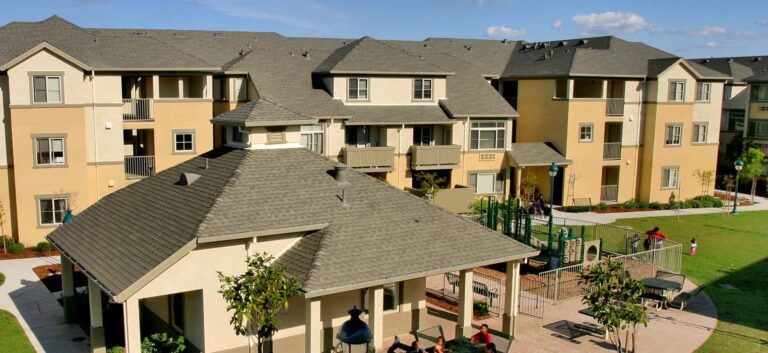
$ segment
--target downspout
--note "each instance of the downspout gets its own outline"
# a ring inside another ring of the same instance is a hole
[[[634,169],[633,188],[633,192],[635,196],[635,199],[639,199],[640,193],[637,189],[637,181],[641,176],[637,174],[639,170],[640,159],[641,135],[641,131],[643,128],[643,106],[644,96],[647,92],[647,79],[648,78],[644,77],[642,83],[642,88],[638,103],[638,126],[637,130],[636,153],[636,159]]]
[[[469,187],[468,182],[468,177],[466,169],[467,159],[467,155],[470,148],[471,139],[471,116],[467,116],[467,118],[463,131],[465,139],[463,155],[464,155],[462,166],[462,175],[463,185]],[[467,126],[470,128],[468,131]]]
[[[97,154],[98,152],[97,133],[96,122],[97,124],[96,113],[96,108],[95,85],[95,71],[91,69],[91,85],[92,103],[91,107],[92,111],[93,127],[93,140],[94,160],[94,164],[96,180],[96,200],[98,201],[100,198],[100,190],[99,167],[99,162]]]
[[[327,144],[327,148],[325,154],[330,157],[332,136],[332,127],[334,122],[334,118],[331,118],[327,128],[328,132],[328,137],[324,143]],[[338,156],[337,154],[336,159],[338,162]]]

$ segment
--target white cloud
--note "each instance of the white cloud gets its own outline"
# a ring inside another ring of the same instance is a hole
[[[765,19],[757,21],[757,24],[764,25],[768,25],[768,19]]]
[[[698,28],[690,29],[683,32],[684,34],[694,36],[704,36],[723,35],[727,34],[728,30],[726,28],[718,26],[705,26]]]
[[[705,43],[704,46],[708,48],[715,48],[717,45],[717,43],[713,41],[709,41]]]
[[[487,28],[485,32],[486,37],[502,37],[506,38],[517,37],[523,36],[527,34],[527,31],[523,29],[514,29],[509,27],[503,26],[493,26]]]
[[[573,17],[572,20],[575,24],[583,26],[585,35],[598,34],[621,33],[631,33],[653,28],[642,16],[632,13],[615,12],[609,11],[601,13],[579,14]]]
[[[551,27],[554,28],[560,28],[562,25],[562,20],[560,19],[556,19],[556,20],[552,22]]]

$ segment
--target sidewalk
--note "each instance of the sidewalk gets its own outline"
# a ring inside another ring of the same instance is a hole
[[[34,267],[58,263],[59,259],[56,257],[38,258],[0,261],[0,271],[6,275],[6,281],[0,288],[0,309],[7,310],[16,317],[36,351],[50,353],[86,353],[90,352],[89,342],[85,333],[78,325],[65,323],[63,307],[59,303],[32,271]]]

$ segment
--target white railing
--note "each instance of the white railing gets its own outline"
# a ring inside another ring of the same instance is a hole
[[[134,98],[130,99],[123,99],[123,121],[144,121],[153,120],[153,99],[147,98]]]
[[[148,156],[124,156],[124,167],[125,173],[127,178],[143,178],[148,177],[154,174],[155,170],[154,155]]]
[[[624,112],[624,98],[606,98],[606,116],[623,116]]]
[[[473,302],[483,302],[488,303],[489,313],[495,316],[501,315],[505,310],[503,301],[506,288],[504,279],[475,271],[473,275]],[[452,272],[426,277],[426,288],[429,295],[451,302],[458,303],[458,299],[460,287],[459,282],[459,271]]]
[[[604,147],[603,160],[617,160],[621,159],[621,152],[622,142],[604,142]]]
[[[605,185],[601,186],[601,201],[614,202],[618,201],[618,185]]]

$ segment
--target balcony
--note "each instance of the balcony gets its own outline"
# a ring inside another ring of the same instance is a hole
[[[134,121],[149,121],[153,120],[153,99],[149,98],[131,98],[129,99],[123,99],[123,121],[127,122]]]
[[[604,142],[603,160],[617,160],[621,159],[621,152],[622,142],[609,142],[605,143]]]
[[[606,98],[606,116],[624,116],[624,98]]]
[[[146,156],[124,156],[124,167],[126,178],[131,179],[136,179],[145,178],[150,176],[154,174],[155,163],[154,162],[154,155],[150,155]]]
[[[600,197],[601,202],[617,202],[618,200],[618,185],[602,185],[601,188],[601,199]]]
[[[460,153],[460,145],[454,145],[419,146],[415,145],[411,147],[411,169],[418,170],[451,169],[459,166],[460,161],[459,157]]]
[[[344,155],[345,163],[350,167],[366,172],[382,172],[391,171],[394,165],[394,147],[366,147],[346,146],[344,149]]]

